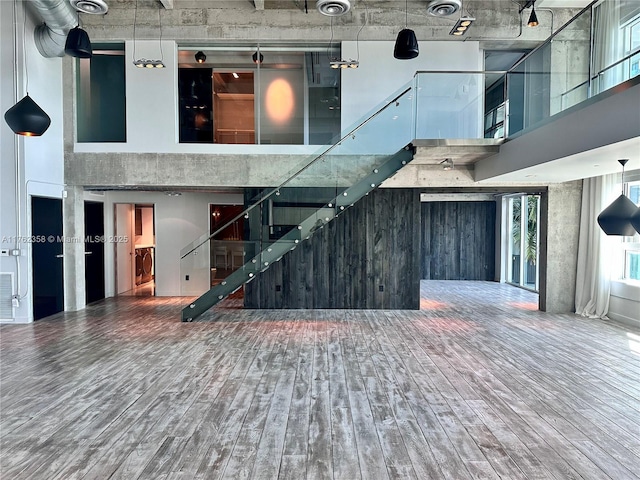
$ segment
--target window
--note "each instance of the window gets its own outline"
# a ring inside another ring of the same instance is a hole
[[[126,142],[125,65],[124,44],[93,44],[93,54],[91,58],[85,59],[77,59],[77,114],[76,125],[78,142]]]
[[[539,289],[539,274],[538,270],[539,254],[540,195],[531,195],[519,194],[505,199],[507,203],[507,229],[506,256],[507,260],[506,271],[506,282],[536,291]]]
[[[505,102],[492,110],[485,115],[484,138],[500,138],[504,137],[505,104]]]
[[[623,237],[622,246],[622,260],[623,264],[622,279],[629,280],[640,281],[640,235],[636,233],[633,237]],[[625,193],[636,205],[640,205],[640,181],[633,181],[625,184]]]
[[[339,50],[325,47],[212,47],[182,47],[179,51],[179,139],[183,143],[254,144],[309,144],[316,145],[331,144],[340,133],[340,71],[330,67],[330,58],[339,57]],[[195,53],[204,53],[204,61],[196,62]]]
[[[594,78],[594,93],[599,93],[632,78],[640,73],[640,3],[636,0],[615,0],[610,1],[602,1],[594,6],[594,25],[592,67]]]

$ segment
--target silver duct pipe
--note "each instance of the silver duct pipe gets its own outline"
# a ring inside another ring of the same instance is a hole
[[[63,57],[65,44],[67,35],[70,30],[78,25],[78,15],[74,7],[72,7],[68,0],[31,0],[29,3],[36,14],[45,24],[37,26],[34,32],[34,38],[36,46],[41,55],[47,58],[58,57]]]

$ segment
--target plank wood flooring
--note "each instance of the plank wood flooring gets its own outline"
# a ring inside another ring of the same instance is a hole
[[[121,297],[98,302],[79,312],[60,314],[30,325],[0,326],[0,477],[4,479],[345,479],[608,479],[640,479],[640,332],[606,321],[537,312],[537,295],[514,287],[488,282],[423,281],[421,311],[325,310],[244,310],[224,304],[204,315],[205,322],[180,323],[180,299]]]

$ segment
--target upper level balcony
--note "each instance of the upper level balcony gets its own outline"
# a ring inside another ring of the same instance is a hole
[[[98,45],[92,60],[78,60],[77,69],[76,117],[72,146],[66,157],[65,181],[91,188],[141,186],[193,187],[207,185],[234,187],[277,185],[290,173],[319,154],[405,88],[412,87],[413,107],[403,121],[393,118],[356,149],[337,148],[331,153],[366,163],[366,156],[387,155],[390,136],[405,136],[407,127],[418,150],[413,163],[387,182],[388,186],[442,186],[444,181],[465,186],[478,182],[543,183],[572,180],[616,171],[616,162],[603,162],[587,171],[580,166],[592,156],[633,159],[629,169],[639,168],[629,151],[638,150],[638,75],[640,59],[638,33],[640,7],[625,1],[624,18],[602,25],[606,16],[601,10],[619,2],[606,2],[586,9],[508,71],[483,71],[482,54],[476,42],[454,43],[441,47],[473,68],[442,69],[397,72],[386,68],[382,59],[373,68],[368,61],[387,56],[379,50],[390,49],[393,42],[343,43],[342,52],[327,53],[325,47],[209,47],[204,63],[195,62],[195,47],[176,47],[175,42],[165,42],[165,63],[178,67],[147,71],[125,61],[124,53],[132,48],[130,41],[118,48]],[[358,47],[363,59],[358,69],[331,69],[330,59],[338,55],[348,57]],[[459,172],[455,179],[439,179],[442,161],[451,159]],[[607,37],[622,38],[615,53],[605,55],[600,52],[611,49]],[[253,62],[254,53],[264,58],[263,62]],[[145,49],[145,42],[138,42],[137,49]],[[114,81],[117,70],[123,74]]]

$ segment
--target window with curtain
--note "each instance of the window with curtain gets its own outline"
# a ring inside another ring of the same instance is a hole
[[[593,23],[593,41],[592,70],[594,93],[598,93],[613,87],[640,73],[640,2],[636,0],[603,0],[594,6]]]
[[[640,282],[640,234],[637,234],[632,237],[624,237],[622,244],[621,261],[621,278],[625,280],[637,281]],[[625,183],[625,193],[636,205],[640,206],[640,180]]]

